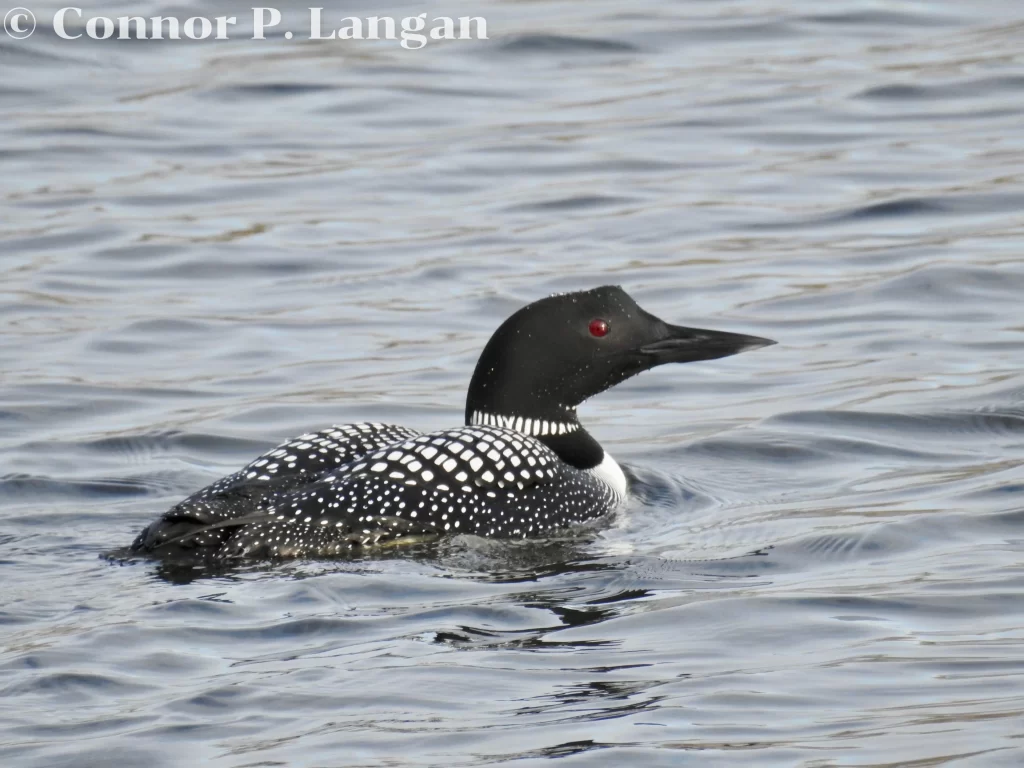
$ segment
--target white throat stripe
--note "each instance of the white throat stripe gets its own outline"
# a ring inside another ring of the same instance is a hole
[[[560,422],[517,416],[507,416],[480,411],[474,411],[471,416],[471,424],[475,426],[481,425],[508,428],[530,436],[566,434],[576,431],[580,428],[579,424],[571,422]]]

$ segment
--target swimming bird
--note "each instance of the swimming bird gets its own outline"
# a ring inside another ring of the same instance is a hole
[[[644,310],[619,286],[604,287],[550,296],[524,306],[502,323],[483,349],[467,389],[465,425],[422,434],[407,427],[372,422],[333,426],[289,440],[251,461],[247,466],[184,499],[143,530],[130,547],[134,554],[198,557],[214,561],[244,558],[328,557],[457,534],[516,539],[542,537],[612,515],[627,500],[627,481],[622,469],[578,421],[577,405],[643,371],[665,364],[715,359],[776,343],[756,336],[670,325]]]

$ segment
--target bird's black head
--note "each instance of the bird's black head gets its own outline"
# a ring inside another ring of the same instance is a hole
[[[605,286],[591,290],[551,296],[525,306],[508,318],[491,337],[477,364],[467,396],[466,423],[488,423],[487,415],[502,417],[497,421],[530,434],[559,433],[558,423],[576,424],[575,407],[585,400],[641,372],[662,364],[714,359],[773,344],[770,340],[753,336],[669,325],[640,308],[619,286]]]

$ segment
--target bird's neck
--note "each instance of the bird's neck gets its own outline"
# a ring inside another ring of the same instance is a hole
[[[549,447],[565,462],[579,469],[591,469],[601,464],[605,456],[603,448],[580,424],[574,407],[559,406],[543,409],[547,412],[543,414],[536,411],[521,414],[512,409],[489,409],[485,407],[474,407],[468,404],[466,411],[466,425],[471,426],[490,426],[507,428],[536,439]]]

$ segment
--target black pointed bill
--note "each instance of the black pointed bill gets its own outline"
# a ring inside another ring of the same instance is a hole
[[[665,338],[639,347],[639,352],[655,359],[654,365],[669,363],[681,363],[721,358],[772,345],[778,342],[763,337],[704,329],[690,328],[665,324]]]

